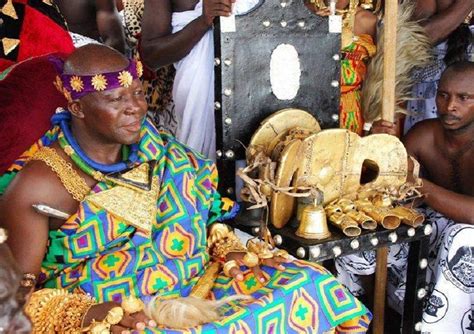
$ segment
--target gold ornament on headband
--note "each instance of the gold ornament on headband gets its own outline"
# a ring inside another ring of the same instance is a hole
[[[77,92],[81,92],[84,88],[84,84],[81,78],[77,76],[72,76],[70,80],[70,84],[73,90]]]
[[[133,81],[133,78],[130,72],[124,70],[119,73],[118,78],[120,85],[126,88],[130,87]]]
[[[104,75],[100,74],[97,74],[92,77],[91,83],[95,90],[100,91],[102,91],[106,89],[107,87],[107,80]]]

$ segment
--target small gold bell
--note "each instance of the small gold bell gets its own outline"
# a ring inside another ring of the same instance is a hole
[[[326,214],[321,204],[323,202],[322,197],[322,192],[320,192],[319,198],[315,199],[314,203],[310,205],[305,206],[301,213],[301,218],[300,222],[296,235],[303,238],[308,239],[315,239],[319,240],[323,239],[328,238],[331,234],[328,229]]]

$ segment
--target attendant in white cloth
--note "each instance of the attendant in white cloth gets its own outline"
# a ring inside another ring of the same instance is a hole
[[[438,118],[423,121],[415,125],[404,138],[404,143],[409,154],[419,161],[421,168],[423,185],[421,189],[426,207],[421,210],[433,227],[431,238],[427,280],[429,291],[424,310],[422,332],[437,333],[474,333],[474,176],[473,172],[474,168],[474,63],[465,61],[454,63],[445,70],[441,77],[436,97]],[[358,275],[373,273],[374,266],[371,256],[364,254],[347,256],[337,260],[338,278],[352,290],[360,290]],[[389,280],[389,286],[395,284],[392,296],[403,301],[407,251],[399,246],[390,250],[389,264],[394,275]],[[392,123],[384,121],[376,121],[371,132],[395,134],[397,129]]]
[[[146,0],[142,22],[142,33],[141,56],[146,66],[153,70],[169,64],[174,63],[176,72],[173,89],[173,97],[178,124],[176,136],[179,140],[210,158],[215,159],[214,82],[214,70],[213,65],[214,51],[212,26],[215,18],[219,16],[231,16],[232,4],[233,0]]]

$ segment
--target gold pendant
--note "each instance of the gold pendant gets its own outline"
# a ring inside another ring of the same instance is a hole
[[[86,200],[96,206],[103,208],[126,223],[139,229],[148,234],[151,232],[153,223],[156,218],[156,203],[159,193],[158,177],[150,175],[150,167],[147,162],[118,177],[107,177],[106,180],[117,184],[113,188],[86,196]],[[145,190],[140,187],[136,187],[135,184],[143,184],[151,185],[149,190]]]

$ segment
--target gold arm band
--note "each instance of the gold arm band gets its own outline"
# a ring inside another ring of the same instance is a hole
[[[48,166],[49,166],[58,177],[66,190],[77,201],[82,201],[91,190],[83,178],[75,171],[70,163],[65,160],[53,149],[49,147],[43,147],[31,157],[31,160],[43,161]]]

